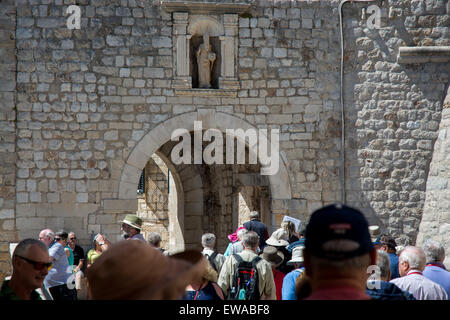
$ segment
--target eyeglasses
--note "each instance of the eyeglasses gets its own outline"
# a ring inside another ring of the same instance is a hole
[[[36,262],[38,261],[31,260],[27,258],[20,256],[16,256],[24,260],[33,265],[35,270],[40,271],[44,268],[48,268],[46,269],[49,270],[52,268],[52,263]]]
[[[76,240],[78,238],[75,237],[71,237],[73,238],[69,238],[69,240]]]

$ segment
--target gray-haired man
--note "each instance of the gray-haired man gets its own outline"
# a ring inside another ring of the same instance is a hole
[[[239,256],[243,261],[250,262],[254,260],[258,256],[257,253],[259,241],[259,237],[257,233],[253,231],[248,231],[243,236],[242,242],[244,249],[242,252],[235,255],[228,256],[225,261],[218,279],[218,284],[222,289],[225,295],[226,296],[230,297],[232,290],[233,282],[238,261],[236,260],[235,256]],[[258,275],[258,293],[260,299],[276,300],[276,291],[271,264],[262,259],[256,263],[256,267]]]
[[[72,269],[69,265],[67,257],[63,246],[59,243],[55,241],[55,233],[50,229],[43,229],[39,235],[39,240],[45,243],[48,247],[48,252],[50,256],[50,259],[53,264],[44,281],[45,288],[49,290],[54,300],[77,300],[77,293],[74,287],[68,288],[72,285],[70,279],[72,275]]]
[[[423,272],[423,276],[441,285],[444,289],[450,298],[450,272],[446,270],[446,269],[443,263],[445,258],[445,250],[443,246],[438,242],[433,240],[429,240],[425,242],[423,247],[426,257],[426,266]]]
[[[166,249],[161,248],[161,245],[162,239],[160,234],[156,232],[151,232],[148,236],[148,241],[149,245],[153,247],[158,250],[165,255],[168,255],[168,251],[164,250]]]
[[[47,246],[41,241],[34,239],[24,239],[16,247],[12,256],[13,273],[10,280],[5,280],[0,290],[0,301],[13,300],[41,300],[40,295],[34,290],[42,287],[45,278],[52,265],[48,252]]]
[[[204,249],[203,249],[202,253],[209,261],[214,270],[216,270],[219,275],[225,260],[225,256],[219,253],[215,250],[216,240],[216,236],[212,233],[207,233],[202,235],[201,243]]]
[[[367,282],[367,288],[366,292],[372,299],[377,300],[416,300],[411,294],[406,291],[402,290],[394,284],[389,282],[391,275],[390,263],[390,259],[388,253],[381,249],[377,250],[376,271],[375,275],[379,277],[379,279],[373,279],[369,278]]]
[[[424,270],[426,263],[426,259],[424,251],[420,247],[408,246],[401,252],[399,259],[399,272],[401,277],[390,281],[403,290],[410,292],[417,300],[447,300],[447,294],[443,288],[438,284],[430,280],[423,276],[422,271]]]

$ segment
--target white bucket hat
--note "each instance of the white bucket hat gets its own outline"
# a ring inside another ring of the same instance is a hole
[[[380,235],[381,235],[380,228],[378,225],[373,225],[369,226],[369,231],[371,239],[373,243],[376,242]]]
[[[289,245],[288,239],[289,239],[288,233],[282,228],[280,228],[275,231],[272,234],[269,239],[266,240],[266,244],[268,245],[275,246],[285,246]]]
[[[304,246],[296,246],[298,247],[294,247],[292,251],[292,259],[287,262],[288,265],[292,265],[293,263],[297,263],[304,262],[303,254]]]

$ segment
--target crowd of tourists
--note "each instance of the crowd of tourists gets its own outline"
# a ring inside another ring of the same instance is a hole
[[[444,265],[445,249],[441,243],[430,239],[421,246],[397,246],[395,239],[389,234],[381,233],[379,226],[369,226],[367,220],[359,210],[343,205],[336,204],[323,207],[313,212],[305,228],[301,228],[291,219],[284,219],[277,229],[269,235],[268,228],[260,219],[258,212],[251,212],[250,219],[228,236],[229,243],[224,253],[216,251],[217,238],[213,233],[204,233],[199,240],[204,251],[188,250],[171,255],[161,247],[161,236],[153,231],[146,240],[141,233],[142,221],[137,215],[128,214],[122,222],[121,230],[124,240],[112,243],[101,233],[94,237],[91,249],[86,252],[77,243],[75,232],[55,232],[50,229],[43,229],[36,239],[25,239],[19,242],[12,253],[12,275],[3,281],[0,291],[0,300],[136,300],[140,299],[205,300],[448,300],[450,296],[450,273]]]

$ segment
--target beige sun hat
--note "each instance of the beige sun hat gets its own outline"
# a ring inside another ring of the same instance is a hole
[[[266,244],[272,246],[285,246],[289,245],[288,239],[289,239],[288,233],[282,228],[280,228],[275,231],[272,234],[269,239],[266,240]]]
[[[165,256],[159,251],[141,241],[119,241],[111,246],[108,250],[103,253],[87,271],[87,278],[92,299],[97,300],[172,300],[181,299],[187,285],[195,281],[199,282],[204,274],[207,262],[200,251],[187,251],[170,256]]]

